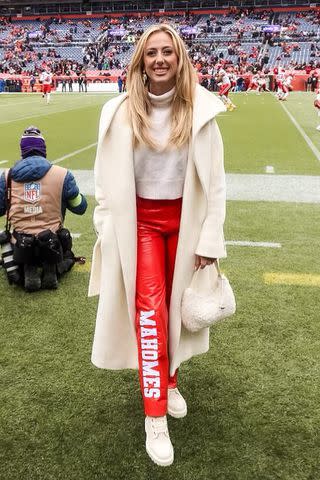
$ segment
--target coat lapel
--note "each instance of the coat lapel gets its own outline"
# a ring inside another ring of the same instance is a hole
[[[217,115],[222,112],[227,111],[222,101],[215,95],[199,85],[197,85],[196,88],[194,105],[193,122],[191,146],[189,159],[192,158],[195,164],[200,181],[205,194],[208,194],[208,182],[209,180],[208,171],[210,171],[210,167],[205,160],[208,156],[208,144],[207,146],[208,137],[206,137],[206,142],[201,141],[202,132],[205,125]]]
[[[103,138],[108,130],[113,119],[116,113],[121,105],[127,98],[127,93],[117,96],[107,102],[104,107],[101,114],[101,118],[99,130],[99,141],[103,140]]]
[[[215,95],[204,88],[197,84],[196,88],[194,104],[193,123],[193,127],[192,138],[193,142],[202,127],[217,115],[222,112],[227,111],[222,101]]]

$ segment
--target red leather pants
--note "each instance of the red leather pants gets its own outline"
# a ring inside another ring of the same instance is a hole
[[[167,414],[167,393],[168,387],[174,388],[177,384],[177,371],[173,377],[169,377],[168,342],[168,315],[180,221],[182,199],[172,200],[150,200],[137,197],[137,267],[136,290],[136,329],[139,358],[139,373],[141,390],[143,398],[145,414],[151,416],[162,416]]]

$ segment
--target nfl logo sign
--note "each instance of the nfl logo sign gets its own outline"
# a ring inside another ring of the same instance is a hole
[[[34,182],[30,183],[28,183],[24,184],[24,200],[28,202],[33,203],[39,200],[40,198],[40,183]]]

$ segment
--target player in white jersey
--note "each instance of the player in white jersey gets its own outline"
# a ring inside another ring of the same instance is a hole
[[[280,68],[279,67],[279,72],[276,78],[277,87],[276,96],[279,100],[283,100],[282,99],[284,92],[283,88],[285,79],[286,78],[285,71],[284,69]]]
[[[230,91],[233,92],[234,92],[237,84],[237,75],[236,77],[235,73],[230,73],[229,76],[230,81],[231,85],[231,87]]]
[[[290,74],[288,74],[285,78],[282,85],[282,98],[278,98],[281,99],[279,100],[286,101],[289,94],[289,93],[292,89],[291,82],[292,84],[293,76]]]
[[[53,81],[53,75],[49,69],[47,69],[42,72],[40,76],[40,80],[42,84],[42,92],[43,92],[42,96],[46,98],[46,103],[49,104],[50,102],[52,79]]]
[[[267,92],[265,91],[270,92],[270,91],[267,87],[266,76],[264,72],[260,72],[258,80],[259,90],[260,93],[262,91]]]
[[[246,93],[248,93],[251,91],[255,91],[258,95],[259,93],[259,74],[254,74],[251,79],[249,85],[248,89],[247,89]]]
[[[229,77],[225,70],[222,68],[220,68],[217,75],[217,80],[219,88],[218,95],[225,105],[227,109],[231,111],[235,109],[236,107],[232,102],[228,95],[231,88],[231,82]]]

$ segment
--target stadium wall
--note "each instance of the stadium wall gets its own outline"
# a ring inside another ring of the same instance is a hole
[[[111,75],[107,77],[104,75],[95,75],[86,76],[88,83],[88,92],[118,92],[117,81],[117,75]],[[292,89],[295,91],[307,91],[306,84],[309,74],[291,72],[294,76],[292,83]],[[30,77],[26,75],[16,75],[0,74],[0,78],[7,80],[20,80],[22,83],[22,93],[27,93],[31,92],[30,83]],[[64,79],[69,81],[70,77],[64,76],[57,77],[54,77],[53,84],[53,90],[56,90],[57,84]],[[37,80],[33,90],[38,93],[42,91],[42,84]],[[248,85],[252,76],[251,74],[242,75],[245,80],[247,85]],[[271,89],[273,88],[275,77],[274,75],[269,75]],[[77,91],[77,77],[74,76],[73,91]],[[203,77],[209,78],[208,76],[204,76],[198,75],[200,83]],[[60,86],[57,91],[61,91]]]
[[[55,17],[66,19],[79,19],[102,18],[118,18],[129,14],[130,17],[140,17],[153,15],[157,17],[181,15],[186,14],[186,10],[167,10],[163,11],[149,11],[133,12],[125,11],[109,13],[110,12],[102,13],[94,13],[90,12],[79,14],[47,14],[25,15],[19,14],[15,16],[11,16],[12,21],[17,22],[25,20],[34,20],[38,18],[45,20]],[[276,12],[288,12],[311,11],[320,11],[320,6],[312,5],[307,6],[296,7],[276,7],[268,8],[258,7],[254,8],[255,12],[269,11]],[[223,9],[188,10],[189,14],[197,15],[210,14],[227,14],[231,9]]]

